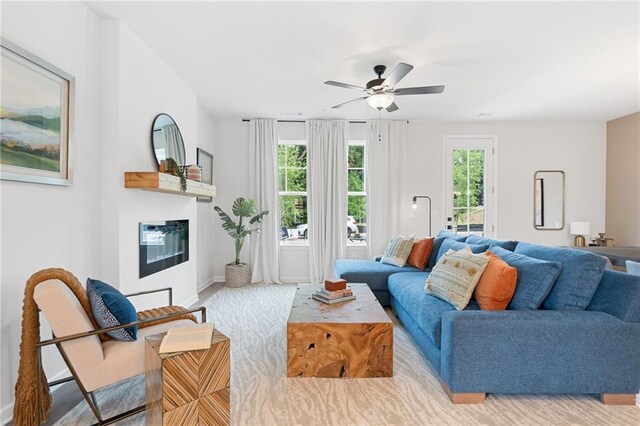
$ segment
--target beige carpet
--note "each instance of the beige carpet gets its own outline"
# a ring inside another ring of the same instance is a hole
[[[238,289],[224,288],[205,303],[209,320],[232,339],[232,377],[231,381],[232,425],[378,425],[513,424],[550,425],[567,424],[590,425],[617,424],[640,425],[640,407],[603,406],[594,396],[524,396],[489,395],[484,404],[471,406],[453,406],[441,389],[435,373],[403,327],[397,323],[394,332],[394,377],[377,379],[286,379],[286,322],[295,290],[293,285],[255,285]],[[138,378],[120,385],[123,393],[116,387],[97,396],[105,408],[115,400],[136,403],[144,391]],[[60,424],[86,424],[85,405],[76,407]],[[139,417],[126,424],[141,424],[143,417]]]

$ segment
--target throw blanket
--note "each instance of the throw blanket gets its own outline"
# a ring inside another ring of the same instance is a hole
[[[96,329],[99,329],[93,316],[86,291],[78,279],[68,271],[58,268],[49,268],[37,272],[30,277],[26,284],[24,293],[20,350],[20,357],[17,382],[15,388],[15,401],[13,422],[17,425],[32,424],[36,416],[36,410],[40,410],[40,417],[43,422],[46,418],[52,403],[51,395],[41,361],[37,363],[36,346],[40,339],[40,325],[38,307],[33,297],[35,288],[39,283],[53,279],[58,279],[67,285],[77,298]],[[138,319],[143,320],[170,313],[184,311],[184,307],[176,306],[169,306],[138,312]],[[196,323],[196,318],[191,314],[186,313],[180,316],[151,322],[137,326],[141,328],[179,319],[190,319]],[[41,384],[40,389],[36,389],[36,369],[40,370]],[[36,408],[36,390],[40,395],[40,406]]]

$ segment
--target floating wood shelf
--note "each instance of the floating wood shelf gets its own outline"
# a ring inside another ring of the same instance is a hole
[[[180,195],[196,197],[215,197],[216,193],[215,186],[191,180],[187,180],[187,188],[185,192],[181,191],[180,178],[166,173],[154,172],[125,172],[125,188],[133,188],[159,192],[170,193]]]

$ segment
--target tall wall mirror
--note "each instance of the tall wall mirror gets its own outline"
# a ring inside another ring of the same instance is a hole
[[[176,123],[170,115],[162,113],[155,117],[152,127],[152,144],[155,156],[158,163],[169,158],[173,158],[178,165],[185,165],[185,149],[183,139],[180,131]]]
[[[534,173],[534,228],[540,230],[560,230],[564,228],[565,216],[565,175],[563,171],[553,170],[541,170]]]

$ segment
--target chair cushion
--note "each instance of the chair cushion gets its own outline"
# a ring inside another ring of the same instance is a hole
[[[518,245],[518,241],[506,240],[499,240],[495,239],[487,238],[472,235],[468,236],[465,242],[469,244],[486,244],[490,246],[494,244],[503,248],[510,251],[514,251],[517,245]]]
[[[415,267],[423,271],[427,265],[434,243],[435,237],[430,237],[428,238],[423,238],[415,240],[410,254],[407,260],[407,265]]]
[[[346,280],[351,283],[367,283],[372,291],[387,291],[387,279],[390,275],[401,272],[420,272],[419,269],[409,266],[399,267],[365,259],[337,259],[334,264],[334,268],[335,276]]]
[[[488,257],[483,254],[473,254],[470,247],[466,247],[460,251],[448,250],[441,258],[431,272],[426,282],[425,289],[426,292],[450,303],[458,310],[464,309],[468,304],[477,284],[489,261]]]
[[[517,282],[514,295],[507,309],[530,309],[535,310],[539,308],[551,290],[562,268],[561,263],[541,260],[518,253],[514,253],[497,246],[493,246],[491,251],[511,266],[517,268]]]
[[[121,293],[116,289],[109,285],[101,281],[88,278],[86,286],[89,299],[94,318],[100,327],[106,328],[137,321],[137,313],[135,308],[131,302]],[[124,341],[135,341],[137,337],[137,325],[123,329],[107,332],[108,335],[117,340]]]
[[[414,241],[414,237],[413,235],[406,237],[402,235],[394,235],[388,244],[380,262],[400,267],[405,266],[412,249]]]
[[[514,295],[517,279],[517,269],[510,266],[504,261],[490,251],[485,252],[489,262],[482,275],[474,291],[474,297],[480,307],[481,310],[505,310]]]
[[[446,312],[457,310],[454,306],[425,292],[424,285],[430,273],[398,273],[389,277],[389,291],[398,304],[409,314],[428,338],[440,349],[441,344],[441,333],[442,315]],[[473,300],[466,308],[468,310],[477,310],[478,306]]]
[[[603,257],[595,254],[575,249],[544,246],[523,242],[518,245],[515,252],[539,259],[558,262],[562,263],[562,269],[554,286],[543,304],[544,309],[567,310],[585,310],[590,303],[602,278],[607,262]]]
[[[42,282],[35,287],[34,294],[34,299],[45,317],[56,337],[62,337],[95,330],[94,326],[76,296],[62,281],[56,279]],[[103,349],[98,335],[94,335],[66,342],[61,344],[70,362],[83,383],[98,372],[96,367],[103,362]]]

